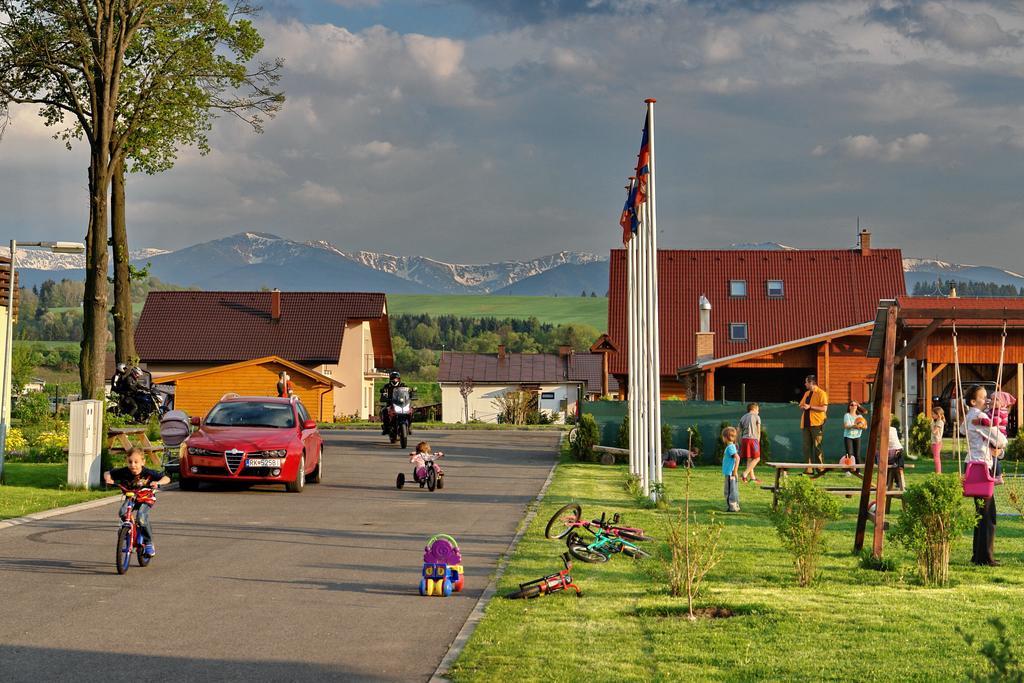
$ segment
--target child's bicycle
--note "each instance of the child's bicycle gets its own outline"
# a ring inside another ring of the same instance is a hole
[[[146,555],[144,551],[144,544],[140,542],[136,517],[136,506],[143,503],[151,505],[155,504],[155,491],[151,488],[132,490],[122,485],[120,487],[127,501],[125,513],[121,518],[121,524],[118,532],[116,558],[116,567],[118,574],[125,574],[130,568],[132,551],[137,553],[138,564],[143,567],[149,564],[151,557]]]
[[[575,590],[577,598],[583,594],[580,589],[574,582],[569,573],[573,567],[568,553],[562,553],[564,569],[554,574],[520,584],[519,590],[513,592],[507,595],[507,599],[530,599],[571,588]]]
[[[621,516],[617,513],[613,516],[611,522],[607,522],[604,512],[599,520],[586,521],[581,519],[582,515],[580,504],[571,503],[564,506],[553,515],[545,529],[545,537],[555,539],[565,538],[570,555],[582,561],[594,563],[606,562],[612,554],[621,553],[635,559],[647,558],[652,555],[634,543],[652,540],[642,529],[617,525]],[[593,540],[589,542],[577,532],[584,531],[594,536]]]
[[[413,482],[419,484],[420,489],[426,487],[431,493],[436,489],[444,489],[444,473],[434,461],[444,456],[444,452],[428,453],[424,458],[424,464],[414,468],[412,474]],[[402,489],[406,482],[406,474],[401,472],[397,475],[396,482],[396,488]]]

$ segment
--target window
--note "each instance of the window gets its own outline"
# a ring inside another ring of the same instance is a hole
[[[748,334],[747,323],[730,323],[729,328],[730,341],[748,341]]]
[[[767,280],[767,297],[784,297],[784,284],[782,280]]]
[[[747,284],[745,280],[730,280],[729,286],[730,296],[733,297],[747,297]]]

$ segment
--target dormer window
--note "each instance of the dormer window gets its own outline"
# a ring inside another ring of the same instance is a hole
[[[738,323],[734,322],[729,324],[729,335],[730,341],[744,342],[748,341],[748,330],[747,323]]]
[[[740,298],[747,296],[747,284],[745,280],[730,280],[729,287],[730,296]]]
[[[766,288],[768,297],[776,298],[780,298],[784,296],[784,284],[782,280],[768,280]]]

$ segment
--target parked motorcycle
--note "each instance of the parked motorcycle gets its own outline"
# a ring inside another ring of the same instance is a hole
[[[145,423],[155,413],[162,417],[169,410],[173,408],[173,390],[154,387],[151,373],[136,367],[119,366],[111,382],[113,406],[113,412],[130,418],[137,423]]]
[[[411,389],[405,386],[394,387],[391,393],[391,397],[387,407],[388,422],[387,431],[391,443],[398,441],[403,449],[407,447],[408,437],[411,432],[411,426],[413,409],[412,404],[413,395]]]

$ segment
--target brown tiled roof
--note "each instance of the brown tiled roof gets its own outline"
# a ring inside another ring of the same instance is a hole
[[[658,250],[660,365],[662,375],[674,375],[678,368],[695,363],[695,333],[698,328],[698,299],[705,294],[712,304],[711,329],[714,333],[714,358],[719,358],[846,328],[874,320],[879,300],[895,298],[906,294],[900,249],[873,249],[869,255],[862,255],[858,249],[842,250]],[[610,355],[610,373],[627,374],[628,368],[626,250],[616,249],[610,255],[609,337],[619,351]],[[733,322],[748,324],[748,342],[737,342],[729,340],[729,324]],[[729,280],[746,280],[748,296],[741,298],[729,297]],[[765,283],[770,279],[784,282],[784,297],[768,298]]]
[[[438,376],[439,382],[458,382],[467,376],[477,383],[553,383],[564,382],[568,380],[565,360],[554,354],[534,354],[508,353],[501,361],[496,354],[480,354],[460,352],[442,352]]]
[[[574,353],[569,356],[569,362],[568,375],[570,379],[585,382],[587,393],[600,393],[602,386],[602,370],[603,364],[601,354],[595,353]],[[614,392],[618,390],[618,381],[613,377],[609,377],[609,392]]]
[[[385,295],[381,293],[323,292],[281,292],[281,316],[278,322],[271,321],[271,292],[228,292],[165,291],[149,293],[135,331],[136,350],[142,362],[234,362],[275,355],[302,364],[337,363],[347,320],[376,320],[385,318]]]

